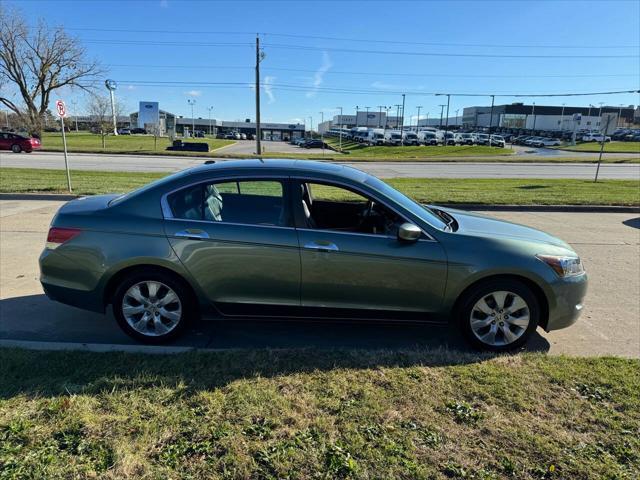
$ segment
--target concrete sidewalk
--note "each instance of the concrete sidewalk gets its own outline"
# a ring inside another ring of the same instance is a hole
[[[497,212],[491,212],[494,216],[528,225],[547,231],[568,241],[582,257],[591,280],[583,316],[573,327],[548,334],[539,331],[528,344],[527,349],[552,353],[590,356],[615,355],[640,358],[640,217],[635,213]],[[58,342],[58,348],[86,348],[90,344],[98,344],[99,348],[107,350],[127,345],[135,349],[134,342],[120,331],[111,315],[98,315],[52,302],[45,297],[39,284],[37,259],[43,247],[51,218],[63,201],[36,200],[0,200],[0,344],[37,346],[47,342]],[[205,348],[293,348],[302,347],[389,348],[436,347],[444,344],[457,348],[466,348],[448,329],[422,326],[313,322],[278,322],[227,320],[216,322],[204,322],[189,331],[174,346]]]

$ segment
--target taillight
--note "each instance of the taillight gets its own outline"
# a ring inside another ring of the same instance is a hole
[[[48,233],[46,245],[46,248],[50,249],[54,249],[70,240],[75,237],[81,233],[81,229],[71,228],[67,228],[51,227]]]

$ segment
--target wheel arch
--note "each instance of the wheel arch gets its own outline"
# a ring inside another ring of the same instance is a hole
[[[103,290],[103,304],[105,307],[112,302],[113,297],[120,282],[128,276],[139,271],[145,271],[158,272],[170,275],[183,284],[187,289],[192,297],[194,303],[200,307],[199,298],[193,285],[181,272],[163,265],[148,263],[132,265],[125,266],[114,272],[107,281]]]
[[[450,312],[457,319],[457,313],[464,299],[470,290],[474,289],[479,285],[488,281],[499,280],[516,280],[526,285],[532,292],[538,301],[540,308],[540,315],[539,326],[545,329],[547,328],[549,313],[549,301],[543,289],[538,283],[531,279],[517,274],[495,274],[476,279],[465,287],[458,295]]]

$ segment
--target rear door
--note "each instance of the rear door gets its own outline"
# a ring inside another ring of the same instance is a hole
[[[284,178],[248,178],[244,177],[199,183],[170,194],[163,199],[165,215],[165,232],[175,252],[212,303],[224,312],[244,304],[299,305],[300,283],[300,261],[297,235],[292,223],[288,190],[288,180]]]

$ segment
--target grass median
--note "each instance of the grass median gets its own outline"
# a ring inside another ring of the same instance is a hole
[[[604,150],[605,153],[635,153],[640,155],[640,142],[631,142],[613,141],[605,143]],[[598,153],[601,149],[601,144],[597,142],[586,142],[571,146],[559,147],[559,149],[570,151],[583,152],[591,152]]]
[[[385,181],[421,203],[473,203],[478,204],[563,205],[640,205],[640,182],[633,180],[602,180],[597,183],[589,180],[561,179],[438,179],[416,178],[392,178]],[[74,193],[84,195],[126,192],[166,175],[166,173],[108,172],[78,170],[71,172]],[[0,168],[0,193],[64,193],[66,189],[66,178],[64,170],[5,168]]]
[[[451,351],[250,350],[165,356],[115,353],[42,352],[0,349],[0,478],[391,478],[560,479],[639,478],[640,466],[640,361],[616,358],[573,358],[535,354],[491,357]]]
[[[183,155],[190,152],[178,152],[166,151],[166,147],[171,145],[170,139],[166,137],[158,137],[156,141],[152,135],[123,135],[115,136],[111,135],[105,137],[105,145],[103,149],[101,135],[84,132],[68,132],[66,136],[68,152],[106,153],[161,154],[178,154]],[[63,145],[61,133],[44,133],[42,139],[42,149],[50,151],[63,151]],[[187,141],[195,143],[208,143],[211,151],[236,142],[230,140],[207,138],[194,138]]]

